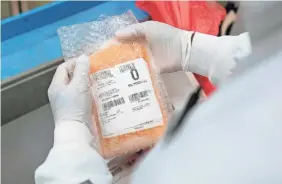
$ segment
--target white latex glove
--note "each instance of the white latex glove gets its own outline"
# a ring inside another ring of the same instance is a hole
[[[239,62],[251,54],[251,46],[249,37],[249,33],[243,33],[237,36],[223,36],[219,37],[200,33],[196,33],[194,36],[190,56],[188,71],[202,75],[208,77],[214,84],[218,84],[223,82],[232,72]]]
[[[88,79],[89,61],[87,56],[82,56],[77,59],[75,63],[64,63],[59,66],[54,76],[48,91],[49,98],[55,121],[54,144],[48,155],[47,159],[44,162],[35,172],[35,184],[70,184],[87,183],[112,184],[112,176],[107,167],[107,163],[91,145],[92,141],[92,137],[88,128],[86,125],[90,125],[91,121],[91,101],[90,91],[88,83]],[[73,79],[69,78],[73,68],[74,66]]]
[[[51,84],[48,90],[48,94],[54,118],[56,126],[55,133],[55,143],[64,141],[64,139],[69,139],[69,135],[61,136],[63,135],[57,135],[56,132],[61,132],[62,129],[71,129],[71,127],[75,127],[80,126],[76,124],[91,125],[91,119],[92,111],[91,102],[92,102],[88,80],[89,64],[89,60],[87,56],[80,56],[77,60],[75,64],[73,75],[73,79],[70,79],[71,68],[70,63],[64,63],[59,66],[54,76]],[[89,130],[85,131],[83,127],[81,131],[73,131],[72,139],[83,139],[89,142],[91,141],[90,134]]]
[[[236,67],[237,61],[249,55],[251,51],[251,48],[248,33],[244,33],[238,36],[230,36],[218,37],[200,33],[195,33],[193,37],[193,32],[178,29],[166,24],[154,21],[147,21],[147,22],[135,24],[116,32],[116,37],[122,41],[124,40],[137,41],[145,39],[148,43],[155,59],[155,65],[159,68],[161,73],[173,72],[181,70],[193,72],[208,77],[215,85],[231,74],[231,70]]]
[[[120,40],[124,41],[128,40],[130,41],[141,40],[145,39],[148,43],[151,50],[156,63],[155,63],[159,69],[161,73],[167,73],[179,71],[187,67],[189,56],[191,44],[191,36],[194,32],[185,31],[178,29],[166,24],[154,21],[147,21],[147,22],[135,24],[123,29],[116,32],[116,37]]]

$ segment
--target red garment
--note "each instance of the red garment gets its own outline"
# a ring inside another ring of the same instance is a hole
[[[218,34],[220,22],[223,20],[226,14],[225,9],[221,7],[218,3],[214,2],[182,1],[136,1],[136,5],[141,9],[147,12],[151,16],[153,20],[166,23],[178,28],[191,31],[195,31],[207,34],[216,35]],[[215,86],[211,84],[207,77],[204,77],[194,73],[194,75],[200,85],[203,89],[207,96],[209,95],[215,90]]]

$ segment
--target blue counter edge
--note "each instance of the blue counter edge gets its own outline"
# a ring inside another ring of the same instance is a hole
[[[148,18],[148,14],[136,7],[134,1],[124,1],[120,2],[114,1],[93,1],[77,2],[69,1],[67,2],[54,2],[14,17],[6,19],[1,22],[2,31],[1,54],[2,65],[1,70],[1,80],[4,80],[30,70],[43,64],[62,57],[59,40],[56,32],[58,28],[62,26],[96,20],[101,14],[110,16],[120,14],[130,10],[134,13],[138,20],[144,20]]]

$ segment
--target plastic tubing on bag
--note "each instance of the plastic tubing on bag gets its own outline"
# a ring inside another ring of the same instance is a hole
[[[164,133],[166,126],[169,112],[171,108],[166,91],[160,78],[154,70],[152,57],[149,50],[145,45],[136,43],[120,43],[114,40],[113,36],[116,30],[138,22],[130,11],[122,15],[110,17],[105,17],[97,21],[69,26],[60,28],[58,32],[61,42],[63,54],[66,61],[74,59],[83,54],[87,54],[90,58],[90,69],[89,78],[91,90],[93,98],[93,117],[92,130],[93,134],[96,139],[95,144],[97,149],[104,158],[111,158],[138,151],[154,145]]]

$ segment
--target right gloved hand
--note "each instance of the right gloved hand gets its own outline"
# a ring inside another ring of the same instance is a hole
[[[133,41],[141,39],[145,39],[148,43],[152,52],[152,54],[155,59],[156,64],[161,73],[168,73],[183,70],[188,67],[189,55],[191,48],[191,37],[194,32],[185,31],[178,29],[166,24],[154,21],[147,21],[147,22],[135,24],[123,29],[116,32],[116,36],[118,40],[126,41]]]

